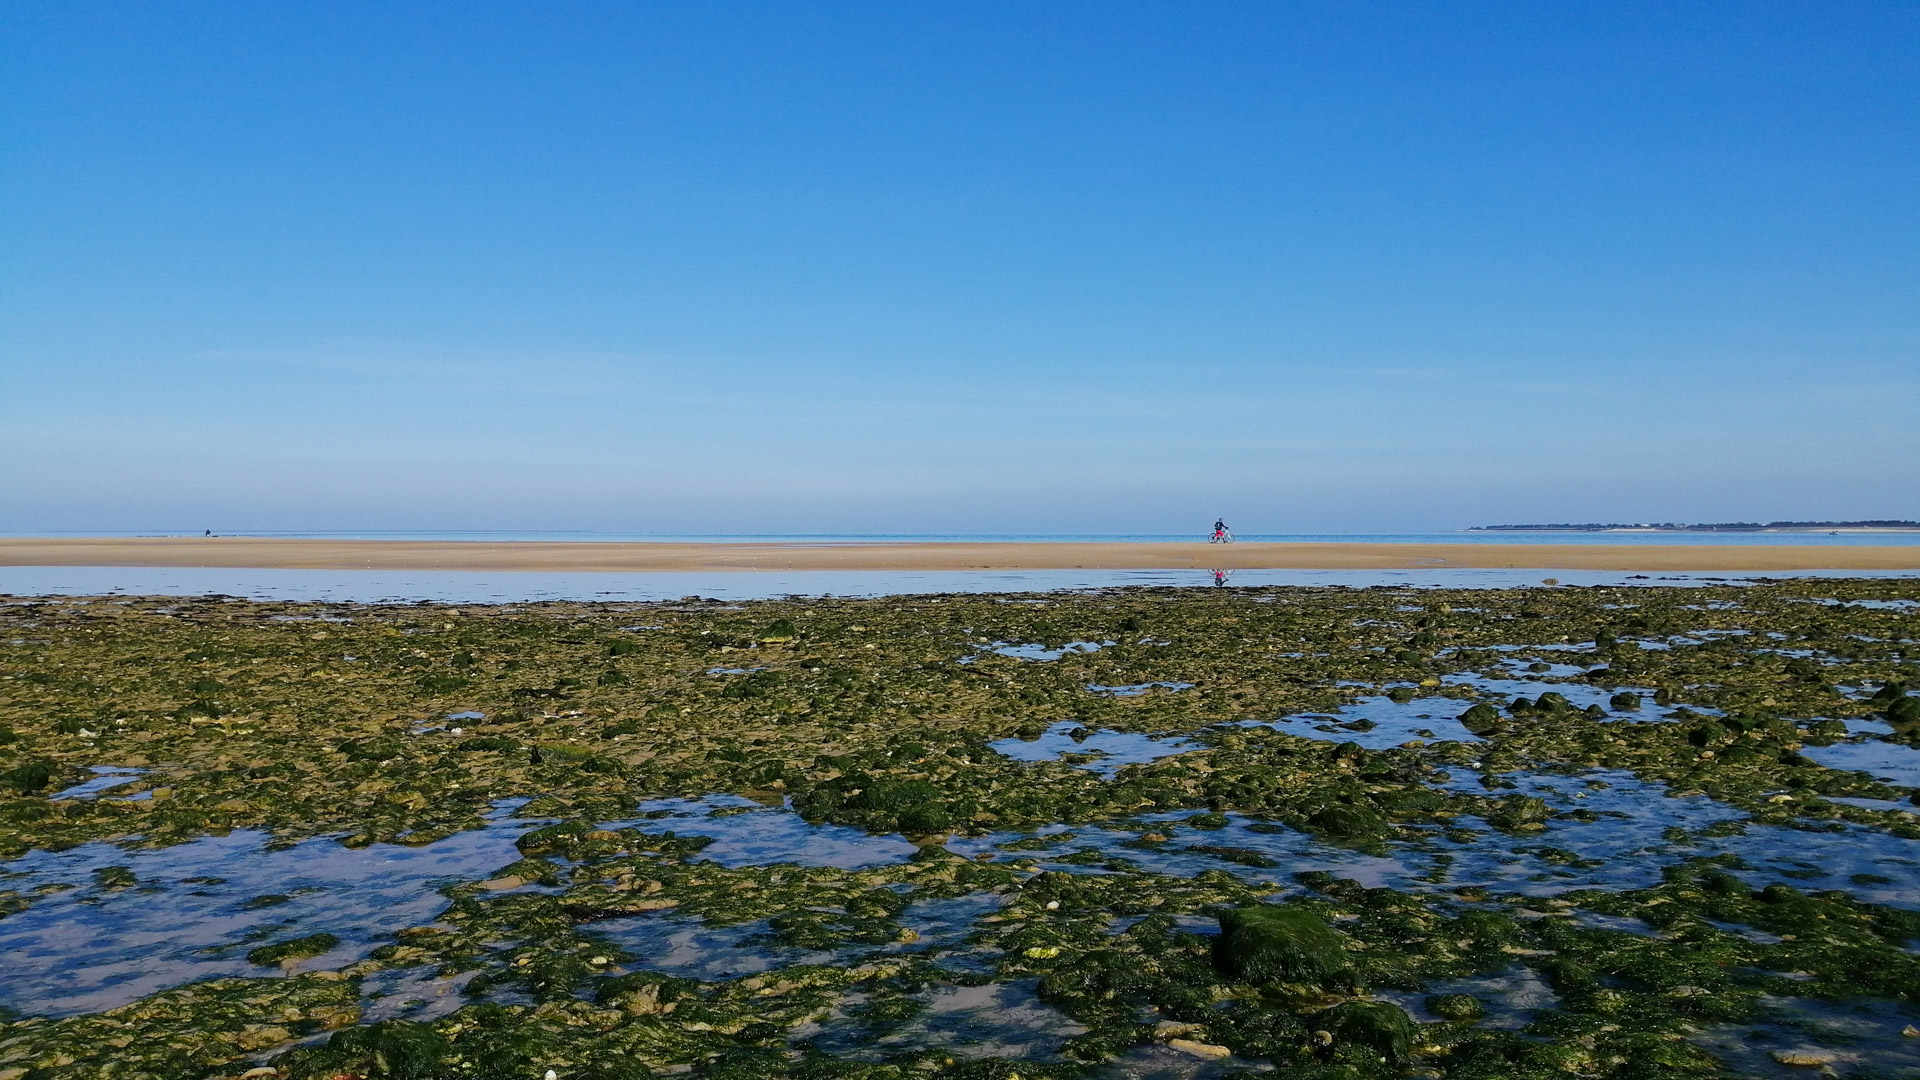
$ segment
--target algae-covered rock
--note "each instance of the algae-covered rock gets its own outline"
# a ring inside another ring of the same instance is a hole
[[[123,865],[100,867],[94,871],[95,882],[99,887],[109,889],[123,889],[137,884],[137,878],[131,868]]]
[[[1640,695],[1633,692],[1624,691],[1613,695],[1609,698],[1609,707],[1618,711],[1638,711],[1642,705],[1642,699]]]
[[[1519,829],[1538,825],[1548,819],[1551,812],[1549,806],[1539,797],[1512,795],[1503,799],[1496,810],[1486,818],[1489,823],[1504,829]]]
[[[1452,994],[1430,996],[1425,1003],[1428,1011],[1446,1020],[1458,1022],[1468,1022],[1479,1019],[1485,1014],[1485,1008],[1472,994],[1456,993]]]
[[[1330,838],[1359,840],[1378,838],[1388,833],[1390,828],[1384,817],[1368,807],[1344,804],[1335,804],[1316,811],[1308,817],[1307,823],[1309,828]]]
[[[32,794],[43,790],[48,786],[55,771],[55,766],[48,761],[37,760],[23,763],[0,773],[0,784],[4,784],[20,794]]]
[[[946,809],[938,804],[926,804],[906,808],[898,813],[898,831],[908,835],[927,836],[947,831],[952,826],[952,819]]]
[[[1501,719],[1499,712],[1490,705],[1483,702],[1472,705],[1459,716],[1458,720],[1466,730],[1475,735],[1484,737],[1491,734],[1498,729]]]
[[[317,933],[303,937],[256,948],[248,952],[247,958],[250,963],[265,966],[281,963],[288,960],[304,959],[326,953],[339,944],[339,939],[334,935],[327,933]]]
[[[782,618],[772,622],[757,635],[757,640],[763,643],[790,643],[795,640],[798,635],[792,620]]]
[[[1335,1052],[1346,1046],[1358,1047],[1395,1065],[1405,1065],[1411,1058],[1415,1025],[1404,1010],[1392,1003],[1375,1001],[1355,1001],[1338,1005],[1322,1014],[1321,1023],[1333,1035]]]
[[[295,1077],[328,1077],[360,1073],[383,1080],[432,1080],[447,1074],[444,1063],[453,1051],[446,1038],[429,1025],[403,1020],[389,1020],[336,1032],[321,1049],[296,1051],[275,1061],[291,1067]]]
[[[1250,983],[1289,982],[1319,984],[1347,968],[1345,939],[1318,915],[1304,908],[1284,905],[1257,905],[1223,912],[1217,918],[1222,931],[1213,946],[1214,964],[1227,974]]]
[[[580,845],[595,829],[591,823],[577,819],[558,823],[533,830],[520,837],[515,846],[523,855],[534,856],[558,852],[564,853]]]
[[[1920,697],[1904,696],[1892,702],[1887,708],[1885,715],[1890,723],[1897,726],[1920,724]]]

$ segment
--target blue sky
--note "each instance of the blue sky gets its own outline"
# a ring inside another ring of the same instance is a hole
[[[19,3],[0,18],[0,530],[277,529],[1104,532],[1188,530],[1222,512],[1244,532],[1439,530],[1486,522],[1920,516],[1920,5],[1892,4],[571,3]]]

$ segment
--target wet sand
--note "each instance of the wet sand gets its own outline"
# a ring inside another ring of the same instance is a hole
[[[1507,569],[1709,572],[1824,570],[1920,570],[1920,547],[1598,544],[1252,542],[1218,545],[1194,542],[886,542],[859,543],[500,542],[191,537],[185,538],[0,538],[0,566],[100,566],[574,572],[901,570],[934,571],[1193,569],[1272,569],[1276,570]]]

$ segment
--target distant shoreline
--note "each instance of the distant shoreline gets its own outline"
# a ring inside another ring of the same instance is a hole
[[[817,542],[664,542],[337,540],[229,537],[178,538],[0,538],[0,565],[278,569],[599,572],[1125,570],[1135,569],[1322,570],[1505,569],[1706,572],[1829,570],[1920,570],[1920,546],[1775,545],[1314,542],[1245,542],[1219,546],[1199,542],[1131,541],[1023,542],[1019,541]]]
[[[1465,531],[1475,533],[1499,532],[1608,533],[1810,533],[1839,534],[1920,532],[1920,522],[1888,520],[1883,521],[1827,522],[1722,523],[1704,524],[1508,524],[1471,527]]]

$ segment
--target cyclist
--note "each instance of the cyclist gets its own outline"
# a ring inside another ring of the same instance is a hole
[[[1210,542],[1222,543],[1230,541],[1230,532],[1223,518],[1217,518],[1214,524]]]

